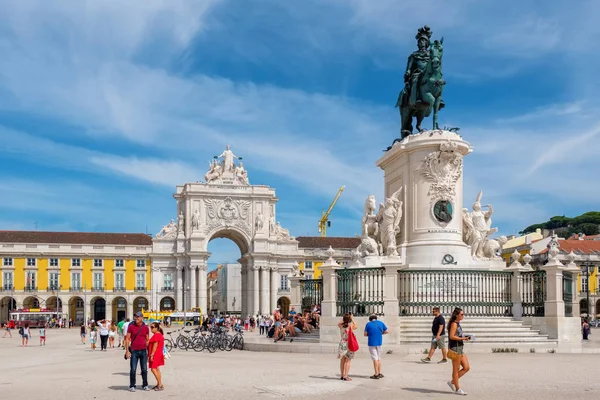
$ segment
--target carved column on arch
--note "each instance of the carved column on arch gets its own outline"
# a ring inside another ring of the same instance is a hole
[[[260,314],[269,314],[269,266],[261,266],[261,279],[260,290],[261,294],[260,309]]]
[[[199,293],[198,301],[199,299],[198,307],[200,307],[201,311],[205,317],[208,313],[207,296],[207,265],[205,261],[198,266],[199,280],[199,285],[198,289]]]
[[[259,271],[260,267],[255,264],[252,268],[253,273],[252,284],[252,288],[253,302],[251,312],[252,310],[252,315],[256,315],[260,313],[259,292]]]
[[[277,301],[278,283],[280,280],[277,266],[271,266],[270,289],[270,312],[277,308]]]
[[[248,284],[247,280],[248,274],[247,268],[242,264],[241,271],[240,270],[241,276],[241,314],[243,319],[248,314],[248,298],[247,294],[248,288]]]
[[[176,267],[176,302],[175,309],[180,310],[182,310],[183,302],[183,279],[182,272],[183,266],[179,264]]]
[[[196,307],[197,306],[196,301],[196,271],[198,266],[196,265],[189,265],[188,268],[189,275],[189,279],[187,281],[187,285],[188,283],[190,288],[189,299],[190,299],[188,308]]]

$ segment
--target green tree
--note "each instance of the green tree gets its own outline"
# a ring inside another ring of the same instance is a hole
[[[587,236],[600,234],[600,230],[598,224],[592,223],[581,223],[583,224],[576,225],[570,228],[569,231],[570,235],[582,233]]]

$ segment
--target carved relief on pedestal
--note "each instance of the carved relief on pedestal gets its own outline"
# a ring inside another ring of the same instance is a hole
[[[448,141],[440,145],[440,150],[430,153],[423,161],[419,171],[427,181],[431,182],[428,193],[431,198],[431,202],[434,203],[439,200],[452,201],[456,194],[456,184],[462,173],[463,167],[463,156],[458,150],[458,144],[454,142]]]

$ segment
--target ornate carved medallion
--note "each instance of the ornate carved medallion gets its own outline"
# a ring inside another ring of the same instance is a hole
[[[447,224],[452,220],[453,216],[453,207],[451,202],[447,200],[438,200],[433,207],[433,213],[437,221]]]
[[[428,194],[431,198],[431,202],[433,203],[439,200],[443,200],[452,201],[456,193],[455,186],[462,173],[463,163],[463,157],[457,150],[458,144],[450,141],[440,144],[440,150],[429,154],[424,160],[419,171],[431,184],[429,188]]]

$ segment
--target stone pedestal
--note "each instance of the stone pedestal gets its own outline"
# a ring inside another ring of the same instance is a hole
[[[462,169],[463,157],[472,151],[471,145],[456,133],[440,130],[435,130],[409,136],[396,144],[377,161],[377,165],[384,171],[385,197],[389,197],[403,187],[401,198],[404,205],[403,216],[400,226],[400,235],[396,238],[400,254],[408,268],[440,268],[445,255],[451,255],[458,267],[472,267],[473,263],[468,246],[463,241],[463,182]],[[439,217],[446,218],[443,222]]]
[[[323,285],[323,299],[321,303],[321,317],[336,317],[337,313],[337,307],[336,303],[337,293],[337,279],[336,270],[340,266],[334,262],[332,264],[326,263],[321,265],[320,269],[322,273]]]
[[[298,276],[288,277],[289,285],[290,285],[291,299],[290,310],[292,306],[297,310],[301,310],[302,301],[301,296],[301,291],[300,282],[303,278]]]
[[[522,272],[530,271],[532,268],[523,266],[518,263],[514,263],[506,270],[513,271],[513,276],[511,282],[511,300],[513,304],[512,311],[513,318],[520,320],[523,314],[522,298],[521,293],[522,295],[523,281]]]

